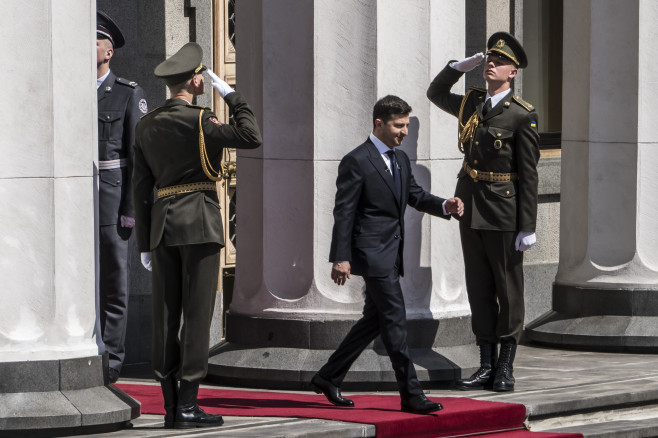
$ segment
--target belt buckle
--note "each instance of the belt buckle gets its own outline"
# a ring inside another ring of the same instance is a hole
[[[471,169],[469,173],[469,175],[472,179],[476,180],[477,179],[478,171],[475,169]]]

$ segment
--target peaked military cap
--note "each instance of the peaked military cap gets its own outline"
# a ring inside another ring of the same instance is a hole
[[[121,48],[125,43],[124,37],[119,27],[105,12],[99,10],[97,13],[97,38],[105,38],[110,40],[114,48]]]
[[[496,32],[489,37],[487,44],[487,54],[494,54],[509,59],[519,68],[525,68],[527,65],[527,57],[523,48],[520,42],[510,34],[506,32]]]
[[[166,79],[168,81],[174,83],[185,81],[193,76],[206,70],[206,68],[202,63],[203,51],[200,45],[194,42],[190,42],[186,44],[173,55],[158,65],[154,71],[155,76]]]

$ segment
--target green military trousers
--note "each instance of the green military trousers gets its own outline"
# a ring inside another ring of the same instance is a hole
[[[523,266],[523,252],[515,250],[516,231],[498,231],[473,229],[460,222],[460,232],[465,269],[467,292],[472,315],[472,328],[478,344],[499,342],[502,340],[513,341],[518,344],[522,333],[525,313]]]
[[[172,375],[179,375],[180,379],[192,382],[202,380],[207,374],[210,328],[218,285],[218,276],[221,245],[214,242],[190,245],[170,246],[160,245],[153,251],[152,310],[153,325],[152,366],[157,379],[162,380]]]

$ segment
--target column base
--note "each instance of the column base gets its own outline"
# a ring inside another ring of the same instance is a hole
[[[631,289],[617,290],[586,288],[554,284],[553,289],[553,309],[529,324],[525,331],[525,340],[548,346],[601,351],[658,353],[658,290],[635,290]]]
[[[251,317],[228,312],[227,317],[227,341],[211,348],[208,373],[206,380],[223,385],[277,389],[306,390],[312,377],[327,360],[355,322],[354,320],[334,320],[316,321]],[[440,320],[416,319],[408,321],[408,342],[419,379],[424,387],[446,387],[456,380],[475,371],[479,365],[479,353],[471,330],[470,317]],[[381,340],[377,338],[360,356],[350,369],[341,388],[347,390],[397,390],[397,385],[390,361]]]
[[[112,385],[104,385],[102,356],[95,356],[72,359],[47,361],[0,362],[0,436],[20,437],[63,436],[69,432],[73,434],[106,432],[130,426],[130,421],[140,415],[140,403]]]

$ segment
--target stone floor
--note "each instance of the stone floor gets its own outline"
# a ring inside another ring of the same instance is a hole
[[[532,431],[571,431],[583,433],[586,438],[621,437],[658,437],[658,355],[582,352],[521,346],[517,354],[515,369],[517,390],[513,393],[502,394],[485,391],[465,392],[450,390],[428,390],[428,394],[438,397],[469,396],[474,398],[525,404],[529,415],[527,422]],[[175,431],[162,429],[162,416],[144,415],[134,421],[131,429],[86,436],[114,438],[135,437],[281,437],[366,437],[375,435],[375,428],[369,425],[291,418],[225,417],[225,425],[220,428]],[[121,382],[147,382],[136,378],[122,378]]]

